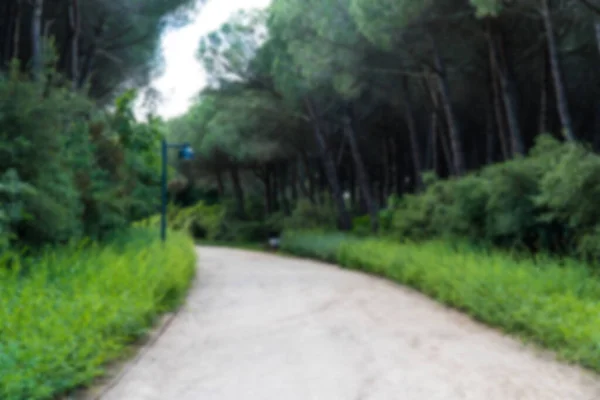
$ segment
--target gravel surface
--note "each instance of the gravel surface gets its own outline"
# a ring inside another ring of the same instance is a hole
[[[448,309],[411,290],[380,279],[314,262],[279,257],[266,254],[218,248],[201,248],[198,278],[186,305],[156,342],[135,363],[131,363],[119,383],[101,398],[108,400],[427,400],[520,400],[524,399],[563,400],[600,400],[600,378],[581,369],[556,362],[552,356],[531,349],[454,311]]]

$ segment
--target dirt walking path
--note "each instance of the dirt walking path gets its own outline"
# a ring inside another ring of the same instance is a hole
[[[101,398],[107,400],[465,400],[600,400],[600,378],[576,368],[561,364],[459,314],[443,307],[413,291],[379,279],[314,262],[283,258],[270,255],[217,248],[201,248],[198,278],[186,305],[162,335],[136,363],[132,364],[118,384]]]

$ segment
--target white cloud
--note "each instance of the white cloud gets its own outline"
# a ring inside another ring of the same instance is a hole
[[[190,107],[190,99],[198,93],[206,84],[206,76],[195,55],[201,37],[210,32],[220,27],[232,14],[241,9],[256,8],[266,8],[272,0],[209,0],[207,4],[201,7],[200,11],[191,24],[179,29],[166,32],[162,41],[162,48],[166,64],[164,74],[153,82],[153,86],[161,93],[163,100],[157,110],[158,114],[166,118],[173,117],[184,113]]]

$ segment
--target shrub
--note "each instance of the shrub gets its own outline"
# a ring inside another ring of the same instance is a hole
[[[193,245],[186,236],[174,232],[163,247],[155,232],[136,229],[112,238],[111,242],[103,246],[93,243],[73,244],[59,250],[49,250],[33,258],[21,259],[9,269],[0,264],[0,319],[2,323],[0,330],[0,398],[7,400],[48,399],[86,383],[103,373],[103,366],[109,361],[121,356],[125,346],[146,331],[153,323],[157,315],[178,305],[189,286],[195,270],[195,255]]]
[[[337,213],[332,203],[328,201],[323,204],[314,204],[305,198],[298,201],[298,202],[290,217],[286,218],[283,223],[284,228],[289,230],[302,229],[335,229],[337,224]]]
[[[581,144],[561,143],[547,136],[540,136],[528,157],[522,157],[489,166],[481,170],[462,177],[442,181],[429,177],[426,189],[423,193],[405,196],[393,212],[391,231],[399,237],[421,240],[437,237],[458,237],[467,238],[474,242],[485,241],[495,245],[539,251],[551,251],[570,255],[600,256],[599,248],[595,244],[600,222],[600,214],[595,202],[600,194],[600,186],[597,182],[597,177],[600,172],[600,157]]]
[[[356,217],[352,218],[353,233],[359,236],[367,236],[372,233],[371,226],[371,220],[369,215],[364,215]]]
[[[66,240],[73,236],[79,236],[82,232],[81,216],[82,206],[77,191],[71,162],[77,149],[70,137],[80,137],[77,127],[73,122],[76,115],[89,109],[89,103],[84,99],[65,90],[54,89],[43,95],[44,84],[20,79],[16,74],[16,66],[10,79],[0,81],[0,171],[14,170],[18,176],[20,181],[35,189],[35,192],[21,197],[23,208],[30,218],[17,220],[11,227],[13,233],[30,243],[51,242]]]
[[[584,265],[568,259],[560,260],[541,257],[537,260],[528,259],[518,260],[499,252],[478,250],[470,246],[458,246],[439,241],[417,244],[408,242],[403,244],[381,239],[360,240],[339,234],[332,234],[308,232],[292,232],[285,235],[282,244],[283,250],[299,255],[337,262],[344,266],[384,276],[415,288],[444,303],[465,311],[477,319],[534,341],[556,351],[563,358],[600,371],[600,321],[589,316],[600,313],[600,279]]]
[[[225,210],[220,205],[216,204],[208,206],[201,202],[192,206],[184,208],[180,208],[173,205],[169,205],[167,213],[167,224],[169,229],[186,233],[197,239],[206,239],[213,240],[222,234]],[[161,215],[154,215],[150,217],[139,221],[133,224],[136,226],[160,228]]]
[[[133,113],[134,91],[128,91],[117,99],[115,111],[108,113],[98,111],[86,97],[46,81],[33,82],[19,75],[18,66],[14,66],[9,79],[0,79],[0,175],[10,172],[26,189],[13,194],[12,204],[18,203],[21,211],[16,215],[11,210],[8,202],[1,198],[0,213],[16,216],[3,229],[9,229],[9,235],[21,244],[40,246],[49,243],[61,243],[85,236],[100,238],[114,231],[125,228],[130,221],[145,217],[155,212],[159,198],[159,142],[161,134],[158,120],[151,120],[146,123],[136,123]]]

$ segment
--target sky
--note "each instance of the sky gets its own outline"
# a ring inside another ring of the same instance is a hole
[[[167,119],[185,113],[190,105],[190,99],[198,93],[206,84],[206,76],[195,56],[200,39],[204,35],[219,28],[232,14],[241,9],[267,7],[272,0],[209,0],[202,8],[191,24],[179,29],[166,32],[162,40],[162,48],[166,64],[165,73],[151,84],[160,92],[163,99],[156,112]]]

